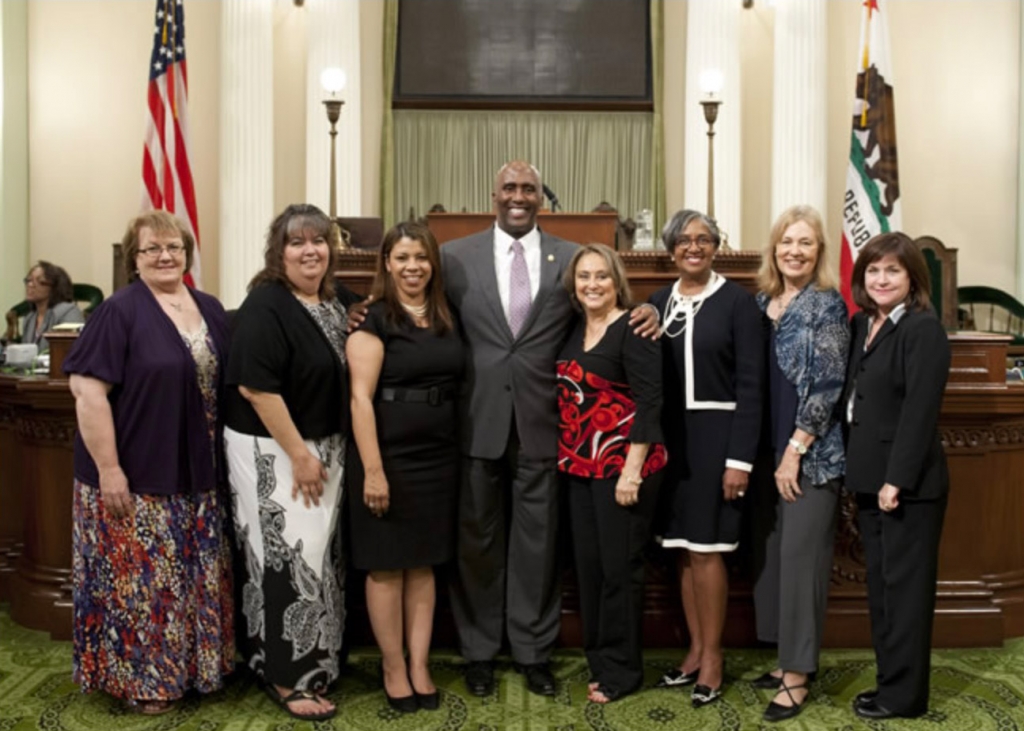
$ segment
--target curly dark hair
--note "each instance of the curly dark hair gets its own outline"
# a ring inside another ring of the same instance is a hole
[[[72,280],[65,270],[61,267],[44,260],[39,260],[29,269],[29,277],[34,269],[40,269],[46,282],[50,284],[50,295],[47,303],[49,308],[61,303],[74,301]]]
[[[333,275],[337,267],[338,234],[329,217],[319,208],[310,204],[290,204],[275,218],[268,229],[265,248],[265,267],[253,277],[248,286],[249,291],[266,282],[279,282],[290,290],[296,289],[286,275],[283,258],[284,252],[290,238],[297,233],[310,233],[317,237],[324,237],[328,243],[329,254],[327,271],[321,282],[318,293],[321,300],[329,300],[335,297],[334,279]]]

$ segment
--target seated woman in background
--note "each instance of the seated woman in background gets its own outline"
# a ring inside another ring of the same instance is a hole
[[[389,706],[401,712],[438,709],[440,699],[428,667],[435,602],[434,567],[453,558],[460,467],[457,435],[456,398],[465,358],[456,322],[444,295],[438,246],[430,230],[418,223],[401,223],[386,232],[379,251],[371,303],[359,328],[349,336],[346,348],[351,376],[352,431],[358,449],[350,462],[348,507],[351,523],[352,565],[368,572],[365,588],[368,614],[382,655],[381,679]],[[408,666],[403,653],[403,637],[408,650]]]
[[[73,291],[71,279],[64,269],[49,262],[41,260],[30,269],[24,280],[25,288],[25,300],[29,303],[30,311],[23,319],[21,343],[36,343],[41,351],[48,349],[48,344],[43,335],[57,325],[65,323],[84,323],[84,316],[73,299]]]
[[[763,715],[769,723],[792,718],[802,711],[809,693],[809,679],[817,670],[829,588],[840,481],[846,466],[838,404],[844,383],[849,344],[848,313],[828,267],[822,219],[815,209],[797,205],[783,212],[774,224],[762,260],[757,301],[771,322],[768,347],[769,416],[775,489],[760,490],[754,497],[755,549],[757,572],[754,590],[758,640],[778,643],[778,667],[753,681],[755,687],[778,691]]]
[[[169,712],[190,688],[205,694],[219,689],[234,666],[234,617],[230,548],[226,533],[227,507],[219,434],[218,399],[228,341],[226,314],[217,299],[185,286],[183,276],[193,263],[194,239],[176,218],[160,210],[133,219],[122,242],[129,285],[100,304],[63,363],[75,401],[78,425],[74,449],[73,538],[74,643],[73,675],[83,691],[101,690],[127,701],[145,715]]]
[[[951,360],[948,336],[931,307],[929,274],[923,253],[906,234],[896,232],[877,235],[860,249],[851,280],[854,301],[862,309],[854,317],[847,379],[842,401],[848,423],[845,488],[856,495],[867,574],[868,602],[877,668],[877,687],[856,696],[853,709],[858,716],[871,720],[919,716],[927,711],[929,697],[930,651],[935,607],[939,543],[949,490],[949,474],[937,424]]]
[[[661,544],[667,548],[679,548],[679,571],[683,606],[691,646],[681,665],[663,676],[660,685],[670,687],[695,684],[691,695],[693,707],[701,707],[721,698],[724,679],[722,645],[728,590],[727,574],[723,554],[738,549],[744,498],[758,448],[764,385],[764,339],[762,317],[753,296],[712,269],[721,238],[715,221],[697,211],[681,210],[663,228],[662,239],[680,275],[675,284],[653,293],[650,300],[662,313],[665,397],[662,422],[671,461],[659,513]]]
[[[563,282],[580,317],[557,361],[560,434],[558,465],[568,497],[583,629],[583,642],[591,677],[588,699],[599,704],[613,701],[638,689],[643,683],[642,630],[644,592],[644,548],[647,542],[666,459],[661,430],[662,370],[660,342],[637,336],[629,325],[630,294],[625,270],[614,249],[593,243],[579,248],[566,270]]]
[[[225,384],[224,441],[234,508],[236,535],[246,569],[242,594],[247,627],[242,650],[247,664],[259,676],[269,697],[291,715],[300,720],[323,720],[336,715],[336,705],[323,696],[338,676],[344,617],[344,565],[339,522],[346,437],[349,428],[348,377],[345,361],[346,306],[357,298],[333,280],[338,240],[330,219],[314,205],[289,205],[271,224],[267,235],[264,268],[251,279],[248,295],[234,317]]]

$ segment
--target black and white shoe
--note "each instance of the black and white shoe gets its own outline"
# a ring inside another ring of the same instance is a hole
[[[699,675],[700,669],[696,669],[690,673],[685,673],[677,668],[673,668],[662,676],[655,687],[664,688],[671,688],[688,686],[695,683]]]
[[[717,700],[722,696],[722,684],[717,688],[712,688],[708,686],[697,684],[692,691],[691,700],[694,708],[700,708]]]

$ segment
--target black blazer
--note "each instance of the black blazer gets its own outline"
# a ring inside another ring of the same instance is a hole
[[[869,328],[869,319],[863,312],[855,314],[852,324],[852,338],[846,385],[842,402],[847,440],[846,488],[852,492],[877,494],[885,483],[899,487],[901,499],[938,499],[948,492],[949,477],[946,461],[937,430],[937,423],[950,364],[950,349],[947,334],[932,311],[906,312],[896,324],[886,321],[867,350],[863,348]],[[851,393],[856,393],[852,423],[846,423],[845,412]]]

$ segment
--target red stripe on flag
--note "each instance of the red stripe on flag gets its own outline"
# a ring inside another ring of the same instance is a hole
[[[157,182],[157,176],[148,147],[144,146],[143,173],[143,182],[151,204],[154,209],[162,209],[162,197]]]
[[[846,303],[851,316],[860,310],[854,302],[852,294],[852,278],[854,266],[854,262],[851,251],[851,246],[844,232],[842,239],[841,247],[840,278],[841,293]]]

